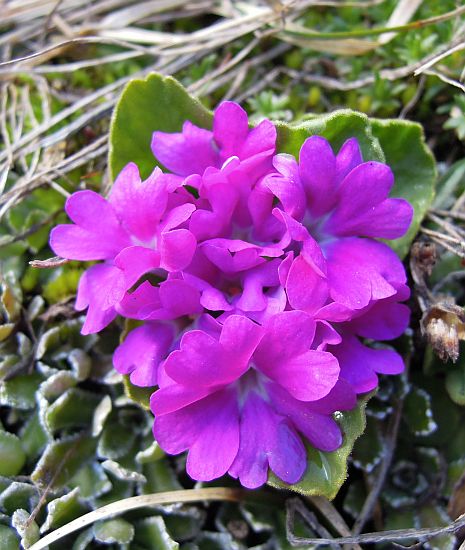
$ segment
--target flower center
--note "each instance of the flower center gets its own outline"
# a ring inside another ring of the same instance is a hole
[[[252,363],[251,363],[247,372],[238,380],[234,382],[238,393],[238,399],[239,407],[242,408],[246,400],[249,393],[253,391],[259,395],[267,401],[268,401],[268,396],[264,386],[264,382],[266,377],[255,368]]]

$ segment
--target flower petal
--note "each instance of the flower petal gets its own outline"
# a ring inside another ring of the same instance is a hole
[[[224,475],[230,468],[238,452],[240,439],[239,414],[236,392],[232,390],[223,390],[205,398],[201,401],[203,416],[197,419],[201,427],[201,432],[189,450],[186,467],[186,471],[193,479],[201,481],[210,481]]]
[[[351,138],[346,140],[339,151],[336,158],[336,178],[338,182],[341,182],[354,168],[363,162],[362,154],[358,142],[357,138]]]
[[[126,289],[124,276],[121,270],[113,266],[104,264],[99,264],[91,267],[83,274],[84,279],[82,283],[83,287],[78,294],[78,305],[81,310],[88,304],[88,310],[85,322],[81,331],[82,334],[88,334],[98,332],[110,323],[116,316],[115,305],[122,300]]]
[[[220,337],[220,343],[225,351],[231,355],[231,362],[238,364],[242,363],[247,364],[260,342],[263,336],[263,328],[246,317],[239,315],[231,315],[224,323]],[[238,371],[244,371],[241,367]]]
[[[327,276],[330,288],[330,293],[333,300],[346,307],[355,310],[363,308],[372,300],[378,300],[395,295],[397,287],[405,282],[405,271],[397,255],[386,244],[368,239],[347,238],[334,241],[325,246],[328,274]]]
[[[390,340],[401,336],[405,331],[409,324],[410,316],[410,310],[406,305],[393,302],[389,300],[380,300],[367,310],[367,312],[353,320],[349,324],[350,330],[363,337],[378,340]]]
[[[284,362],[280,364],[270,364],[264,369],[263,363],[259,368],[264,373],[288,391],[295,399],[303,401],[315,401],[322,398],[327,395],[337,382],[340,370],[337,359],[330,353],[322,351],[310,350],[306,352],[288,359]]]
[[[265,326],[265,333],[255,352],[254,359],[258,367],[264,371],[273,368],[272,364],[278,364],[304,352],[310,349],[315,333],[315,322],[311,316],[302,311],[289,311],[276,314],[268,320]]]
[[[172,343],[174,336],[174,328],[166,324],[158,323],[146,323],[146,324],[131,331],[120,346],[115,350],[113,357],[113,364],[116,370],[122,374],[129,374],[131,383],[137,386],[144,386],[149,387],[157,385],[157,379],[158,367],[160,363],[165,357]]]
[[[124,249],[115,257],[115,265],[123,271],[126,282],[126,289],[130,288],[145,274],[159,267],[160,265],[160,252],[141,246],[132,246]]]
[[[300,177],[306,191],[309,203],[309,209],[313,217],[320,217],[329,211],[333,206],[337,198],[336,159],[330,144],[327,140],[319,136],[311,136],[304,143],[300,151],[299,164]]]
[[[394,176],[389,166],[378,162],[370,161],[356,166],[346,177],[339,186],[337,206],[324,225],[323,230],[333,235],[342,236],[378,236],[382,237],[392,235],[401,236],[406,230],[411,220],[412,210],[409,204],[405,201],[400,200],[383,204],[387,198],[394,182]]]
[[[137,164],[129,163],[120,173],[113,184],[109,198],[109,202],[128,231],[142,241],[147,242],[151,241],[156,234],[159,221],[167,205],[168,197],[164,176],[159,168],[155,168],[149,178],[142,182]]]
[[[154,132],[151,145],[152,151],[157,160],[163,164],[170,171],[181,176],[188,176],[192,174],[202,174],[207,167],[212,166],[217,166],[219,163],[218,155],[213,146],[213,135],[211,131],[199,128],[187,120],[183,126],[182,133],[174,133]]]
[[[395,371],[398,364],[390,353],[384,353],[391,350],[375,350],[367,347],[361,344],[356,337],[349,335],[345,335],[340,345],[331,348],[331,353],[337,357],[341,370],[340,377],[350,383],[356,393],[364,393],[373,390],[378,384],[378,378],[376,374],[379,361],[388,362],[394,359],[393,367]],[[382,369],[387,367],[381,367]]]
[[[213,135],[216,143],[220,149],[223,161],[232,156],[238,156],[239,151],[246,139],[249,132],[247,113],[236,103],[224,100],[214,112],[213,125]]]
[[[334,451],[342,444],[342,436],[341,431],[338,425],[330,415],[324,415],[313,411],[313,402],[307,402],[299,401],[295,399],[278,385],[270,382],[267,386],[267,390],[275,410],[280,414],[288,417],[297,430],[308,439],[311,444],[316,448],[323,451]]]
[[[239,479],[242,485],[251,489],[257,488],[266,482],[268,475],[268,464],[276,475],[288,483],[297,483],[302,476],[306,467],[306,458],[305,449],[300,439],[293,428],[283,418],[276,414],[266,402],[254,392],[249,392],[241,414],[240,446],[235,460],[229,471],[230,475]]]
[[[318,275],[314,268],[308,264],[302,256],[298,256],[293,262],[289,270],[286,285],[286,291],[288,296],[289,302],[293,308],[302,310],[310,313],[314,313],[326,304],[329,294],[329,292],[327,280]]]
[[[184,269],[190,264],[196,249],[196,240],[193,234],[188,229],[175,229],[175,230],[164,232],[161,237],[160,248],[160,255],[161,257],[160,266],[170,272],[175,272]]]

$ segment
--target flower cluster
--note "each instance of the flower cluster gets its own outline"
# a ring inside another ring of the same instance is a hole
[[[347,139],[336,155],[327,140],[313,135],[303,143],[298,161],[292,155],[276,154],[276,129],[267,119],[250,130],[246,113],[236,103],[224,102],[215,110],[212,132],[185,121],[181,134],[153,133],[152,151],[166,172],[156,168],[147,180],[142,182],[136,164],[128,164],[117,178],[107,199],[90,190],[76,192],[66,202],[66,212],[74,223],[56,227],[51,234],[51,247],[57,255],[74,260],[101,260],[86,270],[80,281],[75,308],[88,311],[82,333],[99,332],[118,315],[141,321],[114,353],[114,366],[137,386],[158,386],[151,399],[155,438],[166,452],[175,454],[187,451],[187,471],[193,479],[207,481],[228,473],[246,487],[255,488],[265,483],[270,471],[289,485],[298,482],[306,470],[305,442],[322,451],[334,451],[344,439],[333,413],[355,407],[357,395],[375,389],[379,374],[398,374],[404,369],[402,359],[393,349],[372,342],[390,340],[402,334],[408,324],[409,310],[403,303],[409,296],[405,272],[395,253],[377,238],[394,239],[404,235],[412,219],[412,208],[405,200],[388,198],[394,175],[386,164],[363,160],[357,139]]]

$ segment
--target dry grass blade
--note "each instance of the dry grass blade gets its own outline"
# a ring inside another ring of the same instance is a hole
[[[240,502],[247,499],[250,499],[253,494],[244,490],[218,487],[194,490],[183,490],[137,496],[124,499],[102,507],[80,517],[47,535],[31,546],[28,550],[42,550],[66,536],[86,526],[101,520],[105,519],[144,507],[181,502],[218,501],[223,501]]]
[[[465,514],[462,515],[453,522],[446,526],[436,527],[389,530],[381,532],[366,533],[359,535],[349,536],[334,538],[310,538],[296,537],[294,534],[294,515],[288,513],[287,520],[287,533],[288,539],[293,546],[300,547],[311,545],[316,547],[330,545],[388,543],[393,543],[401,541],[414,540],[424,541],[444,534],[455,533],[465,526]]]
[[[331,53],[337,53],[343,55],[358,55],[372,50],[389,41],[399,32],[406,32],[424,27],[433,25],[462,16],[465,12],[465,5],[441,15],[406,23],[417,9],[418,0],[413,2],[406,2],[416,10],[408,8],[402,17],[394,12],[395,17],[391,17],[385,27],[351,31],[333,32],[318,32],[296,24],[286,24],[284,30],[278,34],[281,38],[297,45]],[[377,40],[366,40],[365,37],[380,36]],[[401,24],[391,25],[391,20],[403,22]],[[323,48],[327,42],[327,49]]]

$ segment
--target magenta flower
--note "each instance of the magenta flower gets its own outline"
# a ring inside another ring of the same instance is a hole
[[[397,286],[404,283],[405,277],[403,267],[394,253],[385,245],[368,238],[394,239],[403,235],[410,225],[413,213],[411,205],[403,199],[387,198],[394,181],[392,172],[387,165],[373,161],[363,162],[357,140],[351,139],[345,142],[337,156],[333,152],[330,145],[324,138],[314,136],[307,139],[301,148],[299,164],[290,155],[276,155],[274,165],[279,174],[270,174],[261,183],[262,195],[266,189],[279,200],[283,211],[300,223],[320,245],[327,263],[327,269],[318,279],[307,257],[298,256],[289,271],[289,279],[286,284],[292,306],[298,309],[306,309],[299,297],[305,294],[301,281],[310,281],[313,291],[322,295],[326,293],[332,300],[353,310],[363,308],[372,301],[395,295]],[[268,218],[272,211],[268,208]],[[262,221],[267,219],[262,213]]]
[[[208,481],[229,473],[247,487],[258,487],[266,481],[269,468],[279,477],[288,483],[296,483],[306,469],[306,452],[299,433],[321,450],[334,451],[342,442],[341,430],[331,416],[334,411],[352,408],[355,403],[354,394],[348,385],[338,381],[339,365],[331,353],[312,349],[317,324],[306,313],[294,311],[277,314],[261,326],[243,316],[232,315],[214,329],[189,331],[182,338],[179,350],[170,354],[159,377],[160,389],[152,395],[151,408],[155,415],[154,435],[164,450],[172,454],[188,450],[187,471],[194,479]]]
[[[66,211],[74,224],[60,225],[53,229],[50,238],[50,246],[57,255],[72,260],[105,260],[104,264],[95,265],[87,270],[80,281],[76,305],[77,310],[88,308],[87,318],[83,328],[83,334],[99,331],[116,317],[115,307],[142,275],[153,270],[164,272],[180,271],[189,264],[195,251],[196,243],[194,235],[184,226],[195,208],[184,196],[176,193],[176,180],[156,169],[146,181],[142,182],[136,165],[128,164],[115,181],[108,200],[89,190],[76,192],[66,201]]]
[[[153,432],[162,449],[171,454],[188,451],[187,471],[194,480],[209,481],[228,473],[246,487],[255,488],[266,482],[271,471],[287,484],[298,483],[307,467],[306,444],[327,453],[338,449],[344,437],[333,413],[354,408],[357,395],[375,389],[379,374],[399,374],[404,368],[401,356],[383,344],[401,335],[409,323],[409,310],[403,303],[409,296],[404,267],[394,252],[377,238],[394,239],[403,235],[411,224],[412,208],[404,199],[389,198],[394,179],[389,166],[378,162],[363,162],[357,139],[349,139],[335,156],[327,140],[313,135],[301,147],[299,162],[290,155],[275,155],[276,129],[268,120],[251,129],[245,111],[235,103],[223,102],[214,113],[212,130],[201,129],[186,120],[181,133],[154,132],[151,146],[156,158],[171,174],[157,169],[143,182],[134,163],[126,166],[118,177],[107,200],[92,191],[77,191],[66,202],[66,211],[74,223],[55,227],[49,241],[54,252],[64,258],[96,262],[81,277],[75,308],[88,310],[82,333],[98,332],[118,315],[144,322],[128,334],[113,356],[114,368],[137,386],[158,387],[150,401],[155,418]]]

